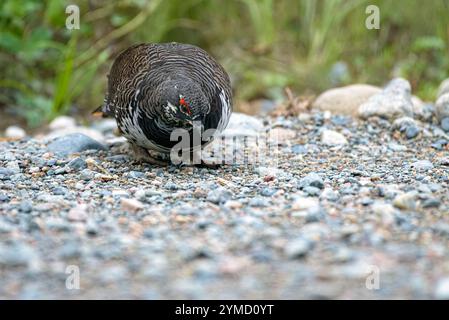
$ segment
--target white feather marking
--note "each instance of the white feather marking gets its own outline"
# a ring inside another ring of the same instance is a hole
[[[167,104],[170,109],[175,113],[177,112],[177,107],[172,104],[168,101],[167,100]]]
[[[222,89],[219,95],[222,107],[221,111],[222,113],[220,120],[217,126],[217,132],[218,134],[222,132],[226,127],[229,121],[231,108],[230,109],[229,103],[229,99],[227,98],[225,93],[223,89]]]
[[[135,112],[130,114],[133,114],[132,118],[130,117],[123,117],[123,125],[126,130],[122,130],[124,133],[125,137],[135,141],[142,147],[164,153],[170,152],[169,148],[158,145],[147,137],[139,125],[140,108],[136,108]],[[131,109],[131,105],[127,106]]]

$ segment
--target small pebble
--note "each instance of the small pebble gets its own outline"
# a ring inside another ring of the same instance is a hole
[[[219,188],[214,189],[209,192],[207,196],[207,200],[211,202],[216,204],[220,204],[224,203],[232,198],[232,193],[224,188],[222,187],[217,187]]]
[[[70,221],[75,221],[75,222],[79,221],[83,221],[87,220],[88,216],[87,211],[87,205],[85,204],[79,204],[72,208],[71,208],[67,215],[67,219]]]
[[[70,168],[76,170],[80,170],[85,169],[87,168],[87,164],[86,161],[81,158],[77,157],[73,159],[66,165]]]
[[[416,138],[420,132],[420,129],[416,126],[408,126],[405,132],[407,138],[410,139]]]
[[[449,132],[449,117],[445,117],[447,118],[442,119],[441,123],[441,127],[445,132]]]
[[[300,181],[298,186],[302,189],[306,187],[314,187],[319,189],[323,189],[324,187],[324,182],[320,175],[319,175],[315,173],[309,173],[309,174],[302,178]]]
[[[435,297],[436,299],[445,300],[449,300],[449,277],[447,277],[439,280],[436,286],[435,293]]]
[[[323,130],[321,138],[321,142],[324,144],[329,145],[337,145],[335,146],[344,145],[348,143],[348,142],[344,135],[338,132],[330,130]]]
[[[416,207],[416,194],[412,192],[408,193],[400,194],[393,199],[393,205],[398,208],[400,209],[407,210],[414,210]]]
[[[297,238],[299,239],[295,239],[288,242],[285,248],[285,253],[288,258],[292,259],[296,259],[305,257],[309,252],[311,248],[312,247],[310,242],[309,241],[302,238]]]
[[[142,203],[136,199],[122,198],[121,199],[121,209],[125,211],[134,212],[136,212],[140,210],[144,207]]]
[[[416,169],[416,170],[421,172],[426,171],[433,169],[433,164],[428,160],[421,160],[414,162],[412,165],[412,167]]]
[[[433,198],[428,198],[430,199],[426,199],[422,204],[422,207],[425,208],[437,208],[441,205],[441,201],[439,199]]]

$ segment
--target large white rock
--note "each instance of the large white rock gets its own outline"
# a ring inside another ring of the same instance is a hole
[[[359,108],[363,103],[367,102],[370,97],[381,92],[383,90],[378,87],[366,84],[355,84],[347,86],[328,90],[319,95],[313,103],[312,107],[322,111],[329,111],[335,114],[342,114],[356,116]]]
[[[400,78],[395,78],[387,85],[383,91],[369,98],[367,102],[363,103],[359,108],[359,114],[361,118],[366,119],[376,116],[390,120],[405,116],[413,117],[413,107],[410,84],[407,80]]]
[[[11,139],[18,140],[22,139],[26,137],[26,133],[25,130],[18,126],[9,126],[5,131],[5,137]]]

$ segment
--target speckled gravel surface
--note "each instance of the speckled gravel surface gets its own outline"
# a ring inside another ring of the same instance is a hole
[[[56,152],[57,148],[35,137],[13,142],[0,142],[0,298],[76,298],[209,299],[270,298],[274,299],[351,298],[449,298],[449,139],[439,126],[428,124],[414,124],[412,129],[400,127],[396,130],[388,121],[375,118],[367,121],[315,112],[291,118],[264,118],[266,128],[276,126],[280,134],[280,152],[277,165],[227,165],[217,169],[172,166],[163,168],[134,162],[123,150],[120,140],[112,138],[94,149],[66,155]],[[66,287],[72,268],[79,268],[80,289]],[[111,126],[96,123],[90,129],[111,138]]]

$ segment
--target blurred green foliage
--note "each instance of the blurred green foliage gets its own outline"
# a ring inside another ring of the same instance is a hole
[[[238,100],[249,100],[259,98],[282,99],[284,87],[288,86],[298,93],[319,91],[333,86],[356,82],[366,82],[381,85],[394,76],[403,76],[410,80],[415,92],[422,98],[432,100],[439,83],[449,75],[449,0],[433,0],[425,2],[419,0],[379,0],[375,1],[359,0],[227,0],[120,0],[116,1],[96,0],[85,1],[35,0],[2,0],[0,4],[0,110],[27,119],[29,126],[36,126],[60,114],[84,114],[102,103],[106,84],[106,76],[114,56],[133,43],[178,41],[199,45],[217,57],[231,75]],[[381,23],[379,30],[369,30],[365,27],[366,7],[369,3],[380,7]],[[68,30],[65,26],[67,15],[64,10],[69,3],[78,5],[81,13],[79,30]]]

